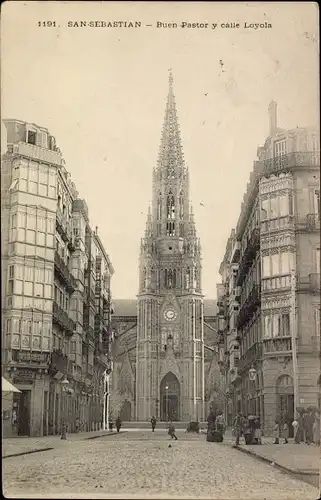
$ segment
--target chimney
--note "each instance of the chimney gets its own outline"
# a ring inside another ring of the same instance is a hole
[[[271,136],[275,134],[277,129],[277,104],[275,101],[271,101],[268,108],[269,116],[269,135]]]

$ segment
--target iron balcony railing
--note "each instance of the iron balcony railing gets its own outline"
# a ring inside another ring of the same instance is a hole
[[[236,321],[237,329],[242,329],[246,323],[250,320],[254,313],[261,303],[261,284],[254,284],[248,296],[244,302],[241,307]]]
[[[54,375],[58,373],[67,375],[66,374],[68,369],[68,356],[64,354],[63,354],[61,350],[55,349],[51,354],[50,364],[49,368],[50,372]]]
[[[320,166],[320,152],[316,151],[310,152],[294,152],[290,153],[280,156],[260,161],[254,161],[254,171],[258,173],[263,176],[267,175],[274,174],[295,168],[300,167],[309,167],[313,166],[317,167]]]
[[[75,324],[74,322],[63,309],[59,306],[57,302],[53,301],[53,322],[54,322],[60,326],[66,333],[69,336],[73,335],[73,334],[75,330]]]
[[[64,241],[67,242],[71,241],[72,237],[71,224],[67,219],[65,215],[64,215],[59,207],[57,207],[56,218],[56,226],[57,230],[61,236]]]
[[[271,355],[279,353],[282,354],[287,353],[291,353],[292,351],[292,343],[291,338],[292,337],[289,336],[285,337],[277,337],[265,339],[263,341],[263,354],[271,356]]]
[[[76,280],[72,275],[69,270],[67,266],[56,250],[55,252],[55,258],[54,256],[55,268],[56,272],[60,279],[66,287],[67,291],[71,293],[75,292],[76,286]]]
[[[242,355],[238,361],[237,366],[238,373],[240,373],[251,366],[253,363],[259,361],[262,357],[263,350],[262,349],[262,342],[258,342],[254,344]]]
[[[247,242],[247,244],[241,259],[236,280],[237,286],[241,286],[244,280],[248,270],[250,267],[254,259],[256,254],[260,247],[260,232],[259,228],[254,228]]]

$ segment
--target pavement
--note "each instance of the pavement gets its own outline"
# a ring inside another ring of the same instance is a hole
[[[270,464],[248,455],[233,447],[233,439],[227,435],[223,443],[208,443],[204,434],[187,434],[183,431],[177,431],[178,441],[171,441],[165,430],[140,430],[128,432],[124,428],[122,433],[89,439],[95,433],[85,433],[86,437],[75,435],[65,442],[56,438],[57,445],[53,450],[8,458],[3,461],[3,492],[6,497],[15,498],[114,498],[130,499],[134,498],[185,499],[238,500],[244,499],[251,500],[298,500],[302,498],[316,500],[319,496],[319,488],[281,471]],[[262,445],[243,448],[260,448],[260,453],[272,452],[291,456],[290,450],[294,447],[305,455],[318,451],[304,451],[312,448],[305,445],[274,445],[267,441]]]
[[[8,458],[12,456],[34,453],[42,451],[47,451],[64,445],[65,440],[61,440],[60,435],[54,435],[56,436],[33,437],[24,437],[2,438],[2,458]],[[89,440],[111,435],[116,434],[116,432],[112,432],[100,430],[101,431],[84,432],[67,434],[67,441]]]

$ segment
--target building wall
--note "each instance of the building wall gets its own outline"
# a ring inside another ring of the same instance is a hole
[[[88,210],[83,200],[78,200],[78,194],[67,170],[60,151],[47,129],[16,120],[6,120],[8,150],[2,160],[2,239],[1,246],[2,268],[2,340],[4,348],[2,354],[4,376],[15,384],[21,391],[20,397],[14,399],[11,420],[6,420],[5,435],[25,434],[35,436],[60,433],[62,417],[67,421],[70,432],[76,430],[76,419],[82,419],[87,430],[101,426],[102,390],[102,374],[110,364],[108,349],[110,333],[110,315],[101,322],[106,334],[107,342],[99,341],[99,332],[84,330],[83,309],[84,274],[88,261],[85,250],[85,227],[89,225]],[[109,295],[107,300],[110,304],[110,277],[114,272],[108,256],[98,238],[89,230],[91,240],[95,239],[105,266],[104,273],[109,275],[106,285]],[[90,332],[92,339],[91,360],[83,363],[82,348],[84,341]],[[95,281],[93,281],[94,298],[91,325],[95,326]],[[63,393],[61,381],[65,377],[68,381],[68,391]]]

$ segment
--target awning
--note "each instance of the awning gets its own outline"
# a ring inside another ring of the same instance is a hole
[[[2,392],[14,392],[19,393],[22,392],[18,389],[16,387],[3,377],[2,378]]]

